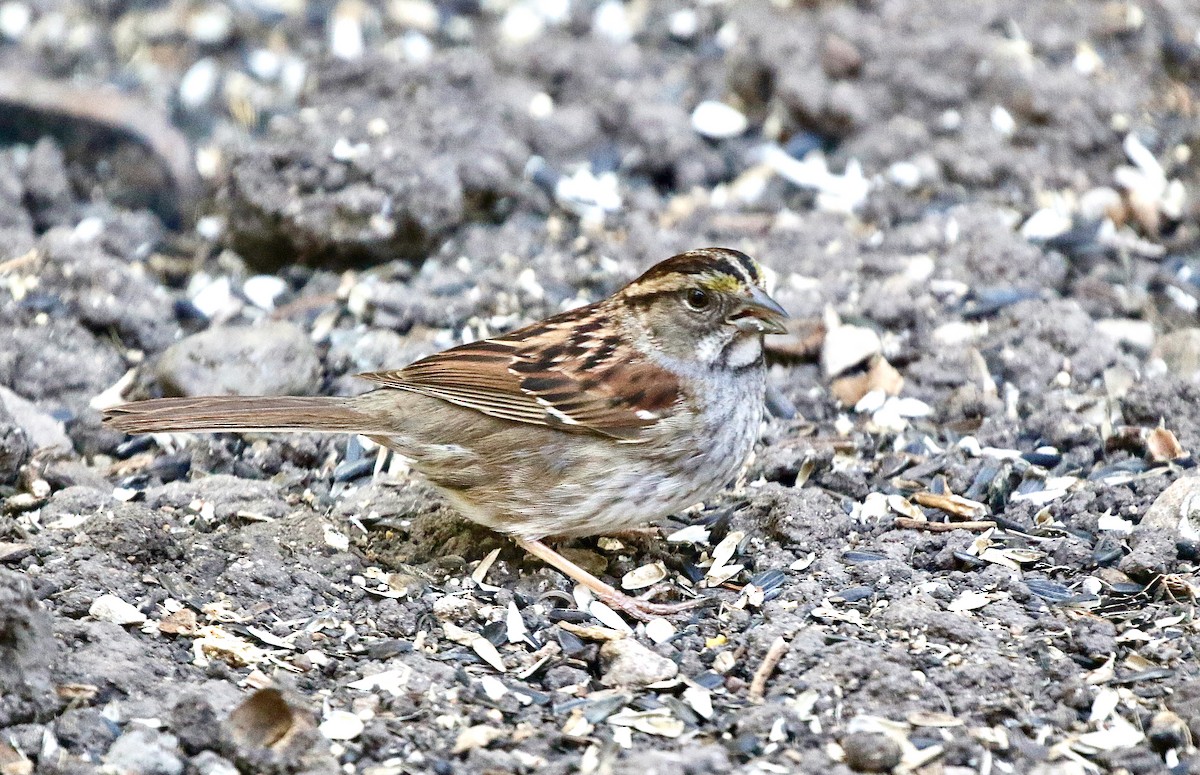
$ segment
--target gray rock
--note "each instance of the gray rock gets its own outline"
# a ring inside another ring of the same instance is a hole
[[[1135,536],[1150,530],[1165,530],[1179,533],[1180,537],[1189,540],[1200,540],[1200,476],[1186,476],[1175,481],[1160,494],[1146,511],[1134,532]]]
[[[95,707],[69,708],[54,721],[53,732],[60,745],[73,753],[98,756],[108,749],[119,734],[119,728]]]
[[[152,509],[165,507],[183,508],[195,500],[211,503],[214,509],[214,518],[219,521],[234,519],[239,511],[251,512],[274,518],[283,517],[287,512],[287,505],[278,486],[270,481],[243,479],[228,475],[219,474],[202,477],[191,481],[172,482],[163,486],[149,489],[146,493],[146,505]]]
[[[98,332],[114,331],[123,342],[149,352],[157,352],[167,347],[179,336],[173,312],[173,300],[163,287],[138,266],[124,257],[114,256],[96,241],[81,241],[70,228],[55,228],[44,235],[38,247],[45,259],[39,273],[40,289],[59,298],[88,329]]]
[[[185,396],[212,395],[306,395],[315,393],[320,386],[321,364],[315,349],[305,332],[290,323],[273,322],[251,328],[217,327],[188,337],[172,345],[161,355],[156,368],[157,377],[167,394]]]
[[[25,189],[25,199],[39,231],[57,225],[72,225],[76,217],[76,205],[66,167],[66,161],[62,150],[54,140],[44,136],[30,148],[23,173],[23,181]]]
[[[24,254],[34,246],[34,224],[24,204],[25,191],[19,167],[12,152],[0,152],[0,261],[15,258]]]
[[[139,775],[179,775],[183,770],[183,762],[179,755],[176,739],[171,735],[140,725],[133,725],[112,745],[104,759],[106,764],[119,772],[135,773]]]
[[[56,650],[47,616],[38,604],[28,583],[22,575],[0,569],[0,728],[45,718],[58,707],[49,669]]]
[[[16,478],[20,468],[28,458],[30,453],[30,446],[28,438],[24,431],[5,407],[4,403],[0,400],[0,484],[12,483]]]
[[[856,732],[846,736],[841,742],[845,755],[846,764],[858,772],[889,772],[900,762],[902,754],[898,743],[881,734],[866,732]]]
[[[191,759],[191,764],[199,775],[238,775],[238,770],[230,761],[211,751],[206,750],[201,752]]]
[[[36,405],[5,387],[0,386],[0,405],[26,439],[30,452],[37,450],[56,450],[62,452],[70,452],[73,446],[63,427],[62,423],[40,410]]]
[[[1200,476],[1187,476],[1177,480],[1165,489],[1149,507],[1129,538],[1130,552],[1121,558],[1117,568],[1136,580],[1146,581],[1160,574],[1171,572],[1177,557],[1176,543],[1181,540],[1196,541],[1200,538]]]
[[[607,642],[600,648],[600,657],[605,669],[600,680],[605,686],[639,687],[674,678],[678,672],[678,667],[673,661],[657,654],[631,637]]]
[[[0,347],[0,384],[42,407],[52,410],[62,408],[77,415],[87,412],[89,401],[109,387],[126,372],[126,365],[114,345],[105,338],[99,337],[71,316],[51,316],[43,322],[21,322],[4,332],[5,346]],[[9,411],[16,415],[16,411],[9,405]]]

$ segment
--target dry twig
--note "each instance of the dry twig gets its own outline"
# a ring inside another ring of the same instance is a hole
[[[896,517],[894,524],[896,528],[925,530],[931,532],[948,532],[961,529],[972,531],[982,531],[996,527],[996,522],[989,520],[954,522],[939,522],[925,521],[904,517]]]
[[[753,701],[761,701],[765,695],[766,682],[788,650],[790,644],[782,637],[778,637],[770,646],[762,662],[756,670],[752,678],[749,690],[749,698]]]

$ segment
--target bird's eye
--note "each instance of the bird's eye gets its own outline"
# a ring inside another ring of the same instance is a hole
[[[688,307],[695,311],[700,311],[709,307],[711,303],[711,297],[709,293],[701,289],[698,288],[688,291],[685,301]]]

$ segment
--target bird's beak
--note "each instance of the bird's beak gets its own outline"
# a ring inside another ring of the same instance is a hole
[[[786,333],[784,322],[789,316],[783,308],[763,290],[754,285],[744,303],[727,318],[727,322],[742,331],[766,334],[781,334]]]

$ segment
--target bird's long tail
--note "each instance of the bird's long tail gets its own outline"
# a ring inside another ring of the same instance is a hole
[[[356,407],[354,399],[333,397],[208,396],[191,398],[168,398],[133,402],[104,411],[104,421],[107,426],[129,433],[204,431],[238,432],[259,431],[283,432],[298,431],[314,431],[368,433],[377,430],[378,423],[374,422]]]

